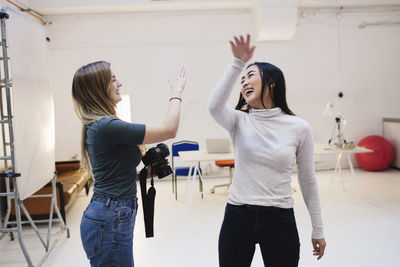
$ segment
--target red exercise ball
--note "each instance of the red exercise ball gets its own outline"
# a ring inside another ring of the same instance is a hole
[[[358,144],[358,146],[373,150],[373,152],[367,153],[359,153],[355,155],[357,161],[361,167],[369,171],[379,171],[384,169],[388,167],[393,160],[394,154],[394,149],[392,145],[385,138],[381,136],[373,135],[374,136],[369,136],[361,140]]]

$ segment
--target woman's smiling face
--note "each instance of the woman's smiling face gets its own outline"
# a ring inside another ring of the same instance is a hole
[[[116,104],[122,100],[119,89],[122,85],[118,79],[116,77],[113,71],[112,74],[112,85],[109,92],[109,96],[113,103]]]
[[[259,67],[255,64],[251,64],[246,70],[245,74],[242,78],[241,85],[242,83],[241,93],[246,102],[251,108],[258,109],[270,109],[276,107],[271,97],[270,92],[270,86],[265,86],[264,94],[262,91],[263,81],[261,73]],[[272,88],[274,85],[272,83]]]
[[[261,75],[259,69],[256,65],[250,65],[246,70],[245,74],[242,78],[241,84],[242,84],[241,92],[248,105],[252,107],[252,108],[261,109],[266,108],[262,105],[261,101],[262,81]],[[267,91],[266,94],[268,93]]]

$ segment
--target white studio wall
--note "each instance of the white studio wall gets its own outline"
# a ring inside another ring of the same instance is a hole
[[[46,30],[41,23],[10,5],[4,4],[5,11],[9,14],[9,18],[6,22],[7,38],[10,61],[9,65],[12,81],[12,102],[14,121],[15,169],[22,176],[17,179],[21,199],[28,197],[49,182],[54,175],[55,167],[55,138],[53,90],[50,84],[49,53],[48,44],[46,40]]]
[[[226,46],[222,41],[230,39],[231,33],[219,37],[217,42],[213,39],[227,27],[229,27],[231,12],[216,12],[209,16],[210,22],[205,32],[203,28],[204,21],[203,15],[193,12],[189,14],[164,13],[158,14],[132,14],[76,16],[62,16],[51,19],[53,24],[48,27],[51,38],[51,60],[54,71],[55,99],[63,100],[55,105],[56,117],[56,136],[57,144],[56,160],[66,160],[79,153],[80,123],[73,112],[71,94],[71,85],[73,74],[81,65],[94,61],[103,59],[111,62],[113,70],[124,85],[121,89],[122,93],[129,93],[131,99],[132,121],[143,123],[159,123],[167,110],[170,91],[167,78],[174,76],[182,64],[188,68],[189,78],[184,94],[184,103],[181,114],[187,112],[177,138],[186,138],[200,140],[199,132],[214,134],[207,129],[216,127],[206,111],[205,106],[210,91],[224,67],[230,60],[229,54],[224,55],[225,59],[222,64],[215,64],[221,50]],[[252,27],[243,22],[249,19],[247,13],[235,12],[238,20],[235,26],[241,33]],[[97,33],[88,34],[96,29]],[[65,26],[70,30],[62,30]],[[200,103],[193,106],[192,102]],[[221,25],[220,20],[225,21]]]
[[[213,122],[206,110],[208,96],[231,59],[231,54],[228,41],[235,34],[253,33],[255,29],[253,14],[250,10],[241,10],[140,12],[87,15],[59,15],[48,18],[53,23],[47,26],[51,40],[50,45],[51,64],[54,86],[56,126],[56,160],[68,160],[79,153],[80,123],[73,112],[71,96],[71,83],[74,72],[82,65],[97,60],[111,61],[113,70],[124,85],[121,89],[131,96],[132,121],[142,123],[156,123],[161,121],[166,110],[169,94],[168,77],[173,76],[181,63],[187,67],[189,74],[187,85],[183,97],[182,122],[176,140],[189,139],[198,141],[204,146],[204,139],[212,137],[224,137],[229,135]],[[270,62],[281,68],[286,77],[288,104],[294,112],[308,121],[313,128],[315,139],[325,142],[329,139],[334,125],[334,118],[324,117],[322,113],[328,101],[335,105],[347,122],[345,133],[347,140],[356,142],[368,135],[382,134],[382,117],[400,117],[400,108],[398,107],[400,76],[396,74],[400,60],[400,25],[359,28],[362,23],[382,21],[389,16],[399,17],[399,13],[387,15],[384,11],[364,11],[342,12],[339,20],[335,9],[301,13],[293,40],[278,42],[256,42],[257,48],[253,60]],[[239,82],[236,91],[228,101],[233,108],[238,98]],[[338,97],[339,92],[343,93],[343,98]]]

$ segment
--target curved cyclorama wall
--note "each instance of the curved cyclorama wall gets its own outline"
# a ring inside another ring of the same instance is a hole
[[[7,42],[9,49],[9,67],[13,86],[11,90],[12,94],[13,119],[14,129],[15,161],[16,172],[22,174],[18,179],[21,200],[27,198],[51,180],[54,174],[55,166],[55,137],[53,92],[50,83],[49,54],[45,28],[36,20],[13,7],[5,4],[3,7],[10,17],[6,21]]]

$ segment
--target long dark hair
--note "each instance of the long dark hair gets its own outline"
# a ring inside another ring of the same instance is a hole
[[[248,65],[246,69],[255,64],[258,68],[261,76],[262,82],[261,94],[260,96],[262,105],[266,108],[263,99],[268,87],[270,89],[269,93],[273,102],[275,106],[281,108],[282,111],[289,115],[295,115],[289,108],[287,104],[286,97],[286,89],[284,76],[282,72],[279,68],[272,64],[263,62],[256,62]],[[250,108],[243,96],[240,94],[239,100],[235,108],[237,110],[249,113]]]

